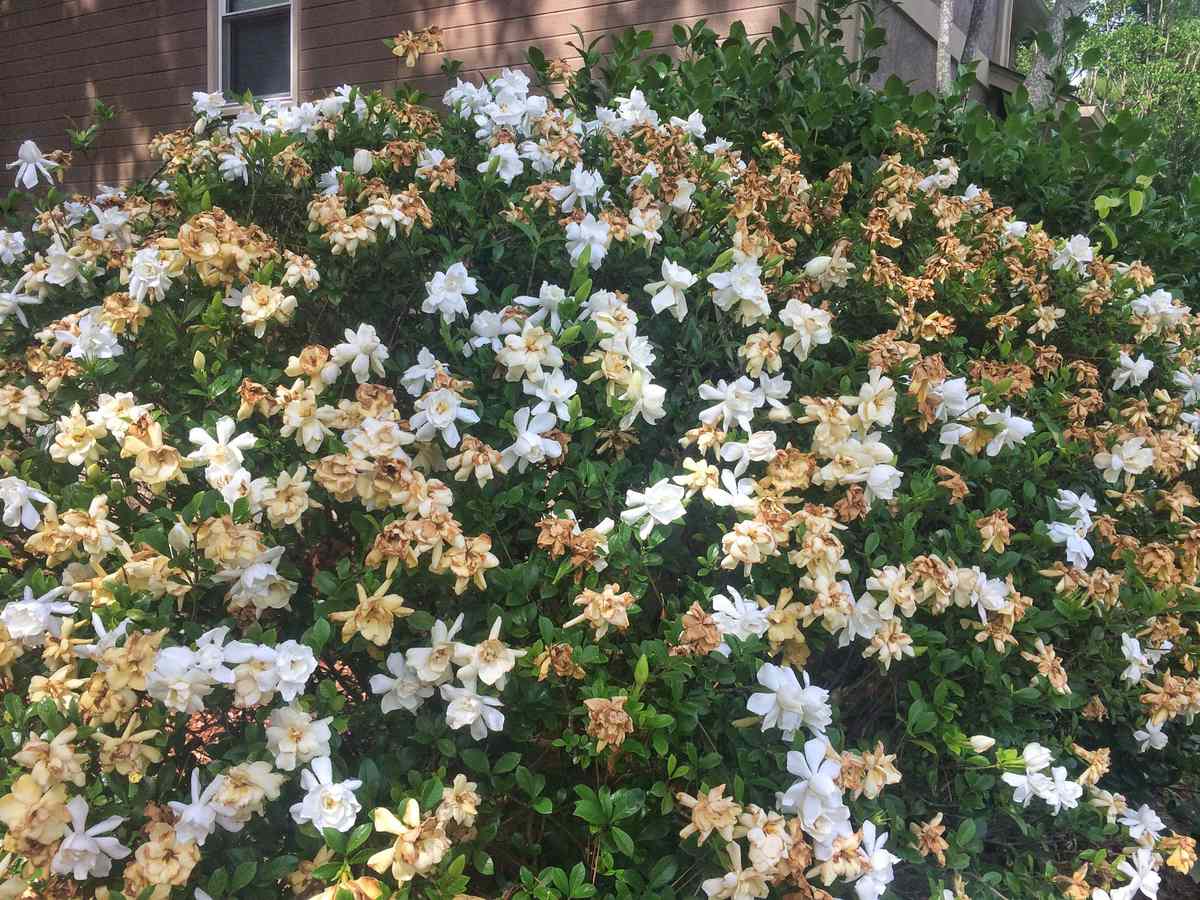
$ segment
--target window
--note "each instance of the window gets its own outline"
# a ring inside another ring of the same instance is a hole
[[[294,97],[295,60],[297,39],[297,16],[295,0],[210,0],[209,82],[211,90],[221,89],[228,98],[239,98],[248,90],[257,98]]]

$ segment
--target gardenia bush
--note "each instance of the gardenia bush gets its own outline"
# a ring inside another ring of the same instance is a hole
[[[43,189],[69,162],[26,142],[14,172],[35,208],[0,232],[1,664],[4,689],[0,809],[5,857],[0,897],[645,898],[1156,898],[1160,882],[1192,869],[1200,548],[1191,480],[1200,452],[1197,317],[1140,262],[1109,259],[1083,235],[1050,235],[959,174],[918,129],[894,122],[891,153],[814,172],[775,132],[738,147],[709,130],[702,113],[633,90],[590,107],[573,102],[568,67],[553,61],[537,87],[520,71],[446,92],[447,114],[354,88],[286,108],[255,103],[224,119],[222,96],[196,95],[196,127],[154,141],[164,166],[150,183],[82,199]]]

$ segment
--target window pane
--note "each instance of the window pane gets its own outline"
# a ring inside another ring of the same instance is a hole
[[[239,96],[248,89],[256,96],[288,93],[290,89],[290,15],[286,9],[280,13],[227,20],[229,89],[234,95]]]
[[[230,13],[246,11],[270,6],[287,5],[291,0],[227,0],[226,11]]]

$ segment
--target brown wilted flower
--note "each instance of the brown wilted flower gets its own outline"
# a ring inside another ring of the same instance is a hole
[[[1046,678],[1054,690],[1061,694],[1069,694],[1070,690],[1066,672],[1052,645],[1046,645],[1042,639],[1038,638],[1035,644],[1037,652],[1033,653],[1022,651],[1020,656],[1036,665],[1038,674]]]
[[[742,812],[742,808],[734,799],[724,796],[725,784],[720,784],[710,789],[707,793],[701,792],[695,797],[683,792],[676,793],[676,800],[682,806],[690,810],[691,820],[679,833],[680,839],[685,839],[692,834],[697,834],[697,845],[703,845],[714,831],[727,842],[732,841],[735,827]]]
[[[916,842],[916,848],[922,857],[933,855],[940,866],[944,866],[946,862],[945,851],[950,847],[944,836],[946,829],[942,823],[943,814],[939,812],[929,821],[921,823],[911,823],[909,827]]]
[[[935,472],[942,480],[938,482],[938,486],[948,491],[950,495],[949,502],[952,506],[959,503],[969,495],[970,491],[960,474],[946,466],[940,465],[935,468]]]
[[[583,679],[585,675],[584,669],[573,661],[573,647],[569,644],[560,642],[552,644],[540,653],[534,660],[534,664],[538,671],[538,681],[544,681],[552,669],[561,678]]]
[[[998,509],[989,515],[976,520],[976,526],[980,533],[982,541],[982,552],[992,550],[998,553],[1003,553],[1012,537],[1012,527],[1009,521],[1007,510],[1003,509]]]
[[[610,626],[624,632],[629,626],[627,609],[637,601],[630,592],[621,592],[619,584],[610,582],[601,592],[585,588],[575,600],[575,605],[583,608],[583,612],[579,615],[563,624],[563,628],[569,628],[584,621],[592,625],[595,639],[598,640],[608,633]]]
[[[626,737],[633,732],[634,726],[631,718],[624,708],[628,697],[621,696],[613,698],[592,698],[584,700],[589,716],[587,734],[597,740],[596,753],[602,752],[608,745],[615,749],[619,748]]]
[[[1169,836],[1160,838],[1155,849],[1161,853],[1166,854],[1166,864],[1176,871],[1182,874],[1190,874],[1198,861],[1196,840],[1188,836],[1173,833]]]
[[[1093,695],[1086,705],[1081,709],[1081,714],[1087,719],[1094,721],[1102,721],[1107,718],[1108,713],[1104,704],[1098,695]]]
[[[722,642],[721,632],[712,616],[701,607],[698,602],[694,602],[687,612],[682,617],[682,630],[678,643],[670,648],[670,655],[680,656],[707,655],[716,649]]]

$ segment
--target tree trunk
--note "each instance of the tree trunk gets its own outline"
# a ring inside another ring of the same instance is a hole
[[[961,62],[965,64],[982,57],[978,48],[979,38],[985,21],[989,21],[993,17],[995,8],[995,0],[973,0],[971,11]]]
[[[1047,107],[1055,100],[1050,75],[1063,59],[1063,39],[1065,24],[1068,18],[1081,12],[1086,6],[1086,0],[1055,0],[1051,13],[1048,29],[1055,46],[1053,57],[1047,57],[1037,47],[1032,67],[1025,81],[1031,105],[1036,109],[1042,109]]]
[[[953,79],[953,66],[950,49],[950,37],[953,12],[954,0],[940,0],[939,21],[936,60],[936,84],[938,93],[944,95],[950,92]]]

